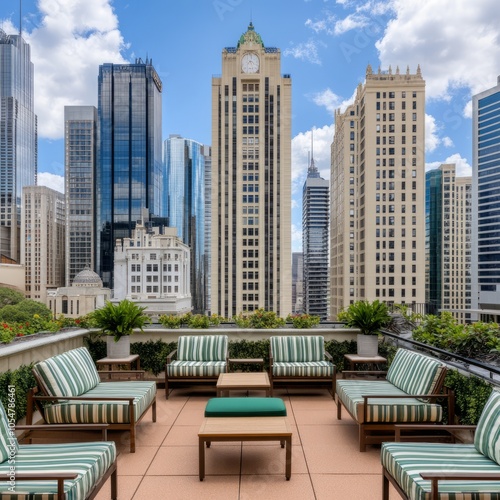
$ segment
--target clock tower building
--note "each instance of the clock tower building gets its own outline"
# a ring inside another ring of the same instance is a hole
[[[280,50],[273,47],[266,47],[251,22],[247,31],[241,37],[236,47],[225,47],[222,52],[222,75],[212,78],[212,179],[211,312],[228,318],[261,308],[285,318],[291,311],[291,77],[281,74]]]

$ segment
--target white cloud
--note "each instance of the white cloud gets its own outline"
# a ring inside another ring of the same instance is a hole
[[[392,0],[390,4],[396,16],[387,25],[384,35],[376,44],[383,67],[398,65],[403,68],[409,65],[412,72],[416,70],[417,64],[421,64],[423,77],[426,81],[426,94],[431,98],[450,99],[455,89],[465,87],[474,94],[495,85],[500,57],[500,38],[497,33],[500,22],[500,11],[497,0],[425,0],[418,2],[410,2],[406,0]]]
[[[118,20],[112,8],[110,0],[39,0],[38,4],[40,19],[37,26],[23,35],[30,44],[32,60],[35,67],[35,110],[38,116],[38,132],[40,137],[55,139],[63,137],[64,105],[97,105],[97,78],[99,65],[105,62],[119,63],[127,62],[120,53],[126,47],[118,26]]]
[[[64,177],[54,174],[46,172],[39,172],[37,176],[37,185],[50,187],[50,188],[63,193],[65,192]]]
[[[453,140],[449,137],[445,136],[447,137],[443,137],[442,142],[445,147],[453,147],[454,145]]]
[[[426,163],[426,171],[438,168],[442,164],[456,164],[456,175],[460,177],[468,176],[472,176],[472,166],[468,163],[467,159],[462,157],[459,153],[454,153],[442,161],[437,161],[429,163]]]
[[[326,45],[324,43],[311,39],[306,42],[295,45],[290,48],[285,49],[283,53],[284,56],[291,56],[297,59],[303,60],[315,64],[321,65],[321,60],[319,56],[318,49],[320,46],[323,47]]]
[[[334,116],[337,109],[340,109],[343,113],[347,106],[353,103],[356,93],[356,89],[350,98],[343,100],[329,88],[328,88],[320,92],[316,93],[311,96],[312,101],[319,106],[324,106],[331,115]]]
[[[443,129],[436,122],[434,116],[426,114],[425,117],[425,151],[428,153],[435,151],[438,146],[442,145],[445,147],[453,147],[453,142],[451,138],[447,136],[440,136],[440,131]]]
[[[364,28],[368,24],[369,20],[364,16],[360,16],[356,14],[351,14],[341,20],[335,22],[334,31],[334,35],[341,35],[351,30]]]

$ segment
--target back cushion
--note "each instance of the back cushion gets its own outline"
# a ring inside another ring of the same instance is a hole
[[[15,455],[19,449],[19,445],[16,437],[14,431],[14,427],[9,427],[9,424],[6,412],[1,402],[0,403],[0,462],[4,462],[10,458],[15,459]],[[15,424],[15,420],[13,420],[11,424]]]
[[[387,374],[387,380],[400,389],[409,394],[432,394],[436,390],[436,386],[440,376],[445,367],[438,361],[429,357],[416,352],[404,349],[399,349],[396,354]]]
[[[87,348],[81,347],[47,359],[36,364],[33,369],[35,375],[43,390],[47,395],[56,396],[78,396],[84,394],[98,385],[100,379],[94,363]]]
[[[322,361],[324,358],[324,336],[282,336],[280,337],[271,337],[271,351],[275,362],[303,362]]]
[[[474,443],[475,447],[478,451],[498,464],[500,464],[500,394],[497,390],[493,390],[484,408],[476,428]]]
[[[228,337],[225,335],[207,335],[205,336],[180,336],[178,342],[178,348],[177,359],[180,361],[226,361],[228,342]]]

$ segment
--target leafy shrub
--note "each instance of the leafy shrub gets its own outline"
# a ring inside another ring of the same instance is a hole
[[[320,316],[310,315],[306,313],[301,314],[293,314],[288,315],[286,321],[293,324],[294,328],[304,329],[305,328],[312,328],[320,323]]]
[[[8,305],[14,305],[26,299],[22,293],[7,287],[0,287],[0,309]]]
[[[209,328],[210,324],[210,320],[208,316],[203,315],[199,314],[198,314],[190,316],[188,322],[188,326],[192,328]]]
[[[338,321],[344,322],[350,327],[358,328],[362,334],[369,335],[375,335],[379,333],[380,329],[390,324],[391,320],[388,310],[387,305],[378,300],[372,302],[366,301],[357,301],[350,304],[348,308],[338,313],[337,317]]]
[[[180,328],[182,322],[182,318],[180,316],[169,314],[171,315],[161,315],[159,318],[159,322],[164,326],[171,329],[174,328]]]
[[[0,311],[0,321],[8,323],[23,323],[31,321],[34,315],[38,315],[42,320],[49,321],[52,319],[52,313],[50,309],[42,303],[30,299],[26,299],[16,304],[4,306]]]
[[[277,316],[276,312],[272,311],[266,311],[263,309],[258,309],[252,313],[246,314],[241,313],[232,318],[238,327],[243,328],[248,328],[265,329],[278,328],[285,325],[285,320]]]

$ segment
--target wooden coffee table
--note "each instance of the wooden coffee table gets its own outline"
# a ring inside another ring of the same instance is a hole
[[[207,448],[210,447],[211,442],[224,441],[280,441],[282,447],[286,446],[286,455],[285,476],[288,481],[291,476],[292,444],[292,432],[287,417],[274,417],[228,417],[206,418],[203,421],[198,434],[199,438],[199,475],[200,481],[203,481],[205,474],[205,443]]]
[[[266,391],[266,396],[270,397],[270,381],[267,372],[233,372],[229,373],[221,373],[216,384],[217,394],[218,397],[222,395],[224,391],[227,391],[229,396],[229,391],[234,390],[244,390],[257,389]]]

